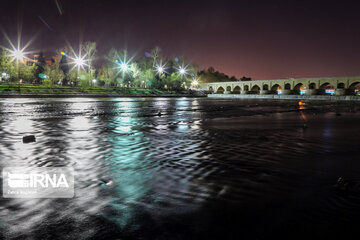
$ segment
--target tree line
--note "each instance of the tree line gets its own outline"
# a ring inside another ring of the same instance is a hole
[[[13,59],[10,50],[4,49],[0,49],[0,70],[3,74],[1,79],[11,82],[15,82],[19,81],[26,83],[52,85],[57,84],[65,86],[75,86],[88,87],[93,86],[116,87],[131,87],[152,88],[174,90],[178,90],[190,88],[199,82],[224,81],[238,81],[234,76],[230,78],[226,75],[215,70],[211,67],[207,70],[197,71],[197,65],[189,61],[184,57],[167,58],[163,56],[162,51],[160,47],[156,47],[142,56],[135,59],[124,49],[120,50],[113,48],[104,56],[105,60],[103,64],[97,68],[95,66],[95,61],[99,58],[97,52],[97,44],[94,42],[86,42],[80,45],[78,56],[71,48],[67,46],[57,50],[55,57],[51,58],[51,63],[47,65],[43,52],[39,53],[36,61],[17,61]]]

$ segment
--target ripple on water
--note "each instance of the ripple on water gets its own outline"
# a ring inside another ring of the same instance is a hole
[[[72,199],[0,199],[0,214],[2,221],[0,228],[6,237],[13,238],[29,237],[38,238],[53,236],[60,228],[65,237],[84,239],[99,236],[113,237],[145,231],[148,221],[160,228],[170,222],[176,226],[175,218],[182,220],[182,216],[191,216],[206,224],[209,217],[224,216],[235,222],[238,214],[252,221],[253,216],[263,216],[257,225],[266,229],[266,220],[275,229],[283,224],[324,221],[330,226],[335,222],[333,215],[342,222],[354,220],[360,211],[359,195],[340,192],[332,187],[339,176],[356,177],[360,172],[354,156],[343,154],[355,148],[357,137],[352,135],[352,142],[344,140],[337,123],[337,119],[329,115],[319,118],[319,114],[307,117],[307,129],[303,128],[304,120],[297,111],[297,105],[277,103],[275,107],[267,102],[256,103],[229,101],[210,101],[206,99],[159,99],[104,99],[94,100],[86,99],[68,100],[52,99],[1,101],[0,110],[0,140],[1,166],[73,166],[76,174],[76,196]],[[25,134],[35,134],[37,139],[36,143],[23,144],[21,140]],[[359,115],[353,114],[352,119],[358,119]],[[205,226],[209,231],[215,226]]]

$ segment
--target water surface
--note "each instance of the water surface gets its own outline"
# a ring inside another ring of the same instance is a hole
[[[360,191],[342,191],[333,187],[339,177],[350,179],[360,179],[360,124],[360,105],[355,103],[309,102],[300,109],[297,101],[237,100],[194,98],[102,98],[30,99],[0,99],[0,167],[11,166],[73,166],[76,172],[75,197],[71,199],[0,199],[0,236],[5,239],[201,239],[267,239],[276,238],[299,239],[314,237],[322,238],[355,234],[360,223]],[[35,143],[23,144],[21,136],[33,134],[38,138]]]

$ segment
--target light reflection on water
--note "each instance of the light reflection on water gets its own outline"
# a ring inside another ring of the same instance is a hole
[[[355,150],[360,137],[352,133],[358,129],[359,113],[347,113],[348,106],[344,104],[342,117],[335,117],[332,104],[309,104],[299,112],[298,102],[275,102],[196,99],[181,98],[177,99],[157,98],[150,99],[134,98],[92,99],[72,99],[5,99],[0,101],[0,166],[74,166],[76,174],[75,198],[71,199],[0,199],[0,228],[4,238],[49,238],[60,231],[62,237],[73,239],[101,238],[108,239],[123,237],[169,239],[218,234],[264,237],[259,231],[276,235],[286,226],[294,232],[298,232],[335,214],[338,220],[328,221],[328,226],[346,223],[360,212],[359,195],[344,196],[331,189],[338,177],[356,178],[360,172]],[[37,143],[22,144],[22,135],[36,134]],[[343,208],[351,205],[351,212]],[[241,215],[241,229],[237,223]],[[300,228],[292,226],[294,221]],[[357,104],[352,110],[360,108]]]

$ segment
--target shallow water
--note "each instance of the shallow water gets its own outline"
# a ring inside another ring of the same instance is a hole
[[[76,172],[75,197],[71,199],[10,199],[0,198],[0,237],[8,239],[202,239],[267,239],[276,238],[299,239],[314,237],[355,236],[360,222],[360,189],[341,190],[334,187],[338,178],[360,179],[360,124],[360,105],[355,103],[308,102],[300,109],[297,101],[225,100],[198,98],[88,98],[58,99],[0,99],[0,167],[11,166],[73,166]],[[38,139],[35,143],[22,144],[22,136],[32,134]]]

